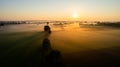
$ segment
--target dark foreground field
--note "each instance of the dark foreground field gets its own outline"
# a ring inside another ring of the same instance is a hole
[[[34,25],[18,25],[16,30],[16,26],[8,27],[9,28],[5,27],[5,30],[7,31],[1,30],[0,31],[0,67],[52,67],[92,67],[120,67],[120,33],[119,35],[120,31],[119,29],[114,30],[105,28],[98,28],[100,27],[94,28],[80,28],[78,24],[78,27],[77,24],[73,24],[68,26],[57,26],[51,25],[52,31],[53,32],[49,35],[42,31],[41,28],[44,26],[37,25],[37,26],[33,24]],[[46,39],[46,37],[48,41],[50,41],[49,46],[46,48],[42,47],[43,40]],[[7,30],[10,29],[11,31]]]
[[[90,66],[95,67],[119,67],[120,65],[120,47],[112,47],[114,48],[110,48],[95,50],[85,51],[76,53],[68,54],[66,55],[64,59],[65,59],[66,64],[68,64],[68,67],[92,67]]]

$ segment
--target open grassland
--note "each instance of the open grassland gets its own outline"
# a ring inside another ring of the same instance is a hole
[[[20,67],[24,65],[24,66],[29,67],[36,67],[41,66],[41,58],[42,60],[41,53],[41,45],[44,38],[48,37],[49,39],[51,43],[52,49],[59,50],[61,53],[63,60],[64,64],[69,67],[73,67],[73,66],[77,67],[82,66],[97,66],[97,67],[113,65],[113,67],[120,66],[119,61],[120,63],[120,30],[118,29],[111,29],[103,27],[100,27],[90,28],[89,27],[85,28],[81,27],[76,23],[72,24],[64,25],[60,26],[58,25],[53,25],[51,24],[52,33],[49,37],[47,36],[45,32],[43,32],[43,26],[45,25],[38,25],[32,24],[26,25],[28,24],[21,25],[4,27],[4,28],[0,30],[0,63],[5,66],[15,66]]]

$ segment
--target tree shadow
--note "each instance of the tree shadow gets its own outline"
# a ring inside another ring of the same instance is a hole
[[[46,38],[43,40],[42,47],[42,66],[45,67],[64,67],[64,66],[61,53],[60,51],[52,49],[50,41],[48,38]]]

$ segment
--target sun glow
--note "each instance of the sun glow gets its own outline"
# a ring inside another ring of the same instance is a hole
[[[73,18],[79,18],[79,16],[77,12],[73,13]]]

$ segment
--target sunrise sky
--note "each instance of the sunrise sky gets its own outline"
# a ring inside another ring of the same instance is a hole
[[[83,20],[92,21],[120,21],[120,0],[0,0],[0,20],[76,20],[85,21]]]

